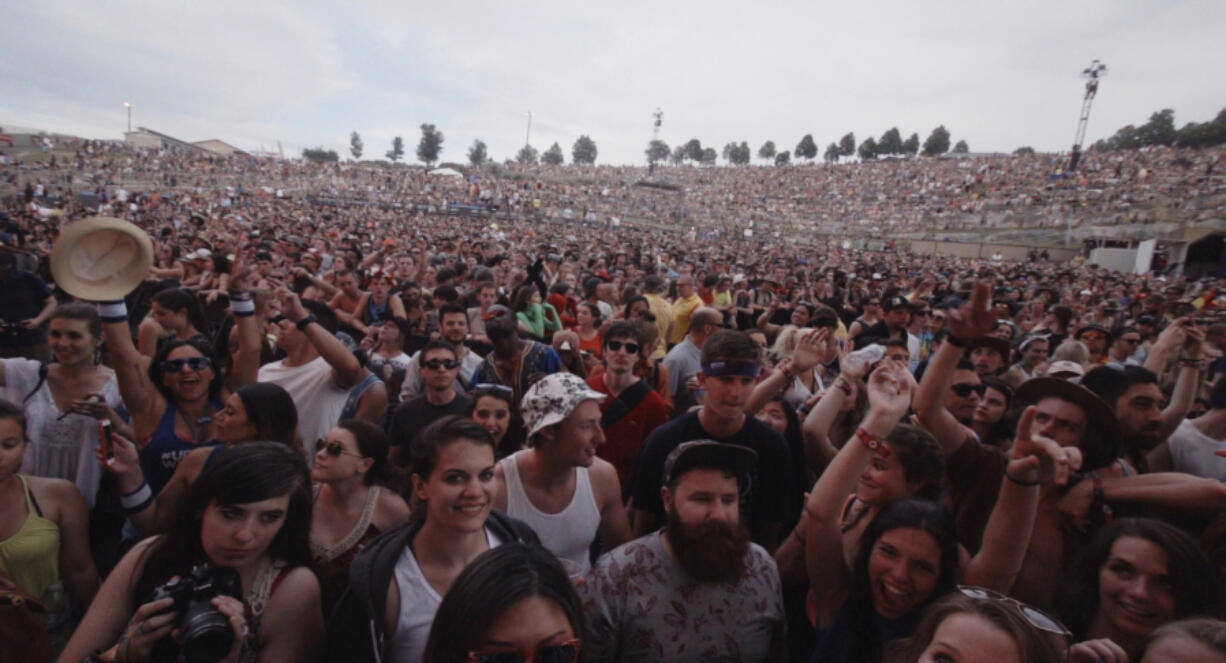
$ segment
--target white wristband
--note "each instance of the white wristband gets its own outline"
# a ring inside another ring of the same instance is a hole
[[[135,510],[139,511],[153,498],[151,489],[147,482],[143,482],[141,486],[135,491],[127,495],[120,496],[120,503],[125,509],[130,511]]]
[[[123,321],[128,319],[128,312],[124,300],[119,301],[103,302],[99,304],[99,313],[103,321],[110,322]]]
[[[232,300],[231,305],[233,312],[236,317],[241,317],[250,316],[255,314],[255,305],[253,300]]]

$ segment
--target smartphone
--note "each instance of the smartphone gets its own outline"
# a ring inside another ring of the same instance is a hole
[[[114,450],[111,423],[109,419],[104,419],[100,421],[100,434],[105,457],[108,464],[113,463],[115,457]]]

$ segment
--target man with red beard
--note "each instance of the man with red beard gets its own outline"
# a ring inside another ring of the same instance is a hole
[[[733,660],[746,662],[786,660],[785,621],[780,582],[775,562],[763,548],[749,541],[749,535],[740,522],[740,493],[748,472],[757,462],[757,452],[744,446],[697,439],[680,444],[666,459],[661,496],[668,520],[664,529],[623,545],[600,558],[581,589],[590,632],[585,648],[588,662],[623,661],[684,663],[690,661]]]

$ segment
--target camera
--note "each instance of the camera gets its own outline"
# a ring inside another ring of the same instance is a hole
[[[171,609],[178,613],[177,627],[181,635],[179,644],[168,638],[158,643],[154,651],[153,661],[174,661],[180,656],[189,663],[214,663],[227,655],[234,644],[234,635],[229,619],[211,604],[211,598],[224,595],[242,600],[241,580],[235,569],[202,564],[193,567],[188,574],[174,578],[155,588],[146,603],[172,597],[174,603]]]

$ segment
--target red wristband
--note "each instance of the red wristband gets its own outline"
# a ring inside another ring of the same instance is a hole
[[[856,435],[867,448],[874,453],[883,455],[888,454],[888,449],[884,446],[884,441],[874,436],[862,427],[856,430]]]

